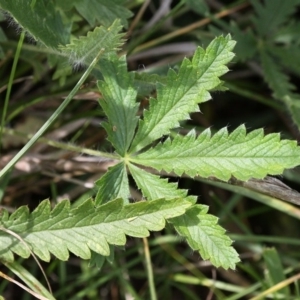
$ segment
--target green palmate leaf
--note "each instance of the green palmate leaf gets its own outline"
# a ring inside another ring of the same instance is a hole
[[[106,28],[102,26],[95,28],[92,32],[88,32],[87,36],[83,36],[76,39],[72,40],[71,44],[66,45],[60,47],[61,55],[68,57],[75,67],[79,67],[83,65],[88,65],[97,55],[102,48],[103,52],[102,57],[111,52],[114,52],[118,50],[124,41],[123,40],[124,34],[119,33],[122,28],[119,20],[116,20],[110,27]]]
[[[294,19],[290,19],[290,21],[286,26],[279,28],[278,29],[274,38],[274,40],[278,43],[290,44],[295,42],[296,44],[299,40],[300,36],[300,24],[299,20]]]
[[[286,104],[287,108],[291,115],[294,122],[297,126],[300,131],[300,96],[299,94],[298,98],[287,96],[284,98],[285,106]]]
[[[278,59],[279,51],[275,52],[277,56],[277,62],[272,58],[270,53],[261,50],[260,56],[262,63],[263,70],[265,79],[273,92],[273,96],[277,99],[285,103],[286,106],[291,115],[294,122],[300,129],[300,95],[295,93],[294,90],[296,89],[294,85],[289,82],[289,77],[283,73],[281,69],[278,65]],[[287,62],[284,64],[291,64],[291,59],[287,58]],[[296,71],[298,71],[299,67],[292,68]],[[289,54],[287,51],[287,55]]]
[[[232,59],[234,55],[231,51],[236,43],[231,40],[230,36],[224,37],[221,36],[213,40],[206,50],[199,47],[196,51],[192,61],[185,58],[177,74],[173,69],[169,71],[167,77],[167,81],[165,85],[157,84],[157,99],[151,98],[149,110],[144,112],[144,119],[139,121],[139,127],[131,147],[130,152],[135,152],[143,148],[164,134],[168,134],[171,129],[179,125],[179,121],[189,118],[189,113],[195,111],[199,111],[198,104],[210,99],[209,91],[220,85],[220,79],[218,78],[229,70],[225,65]]]
[[[255,0],[251,0],[252,3],[256,11],[257,17],[253,18],[253,21],[256,27],[259,34],[263,36],[276,33],[277,28],[281,26],[285,22],[289,21],[289,17],[296,11],[296,7],[300,2],[299,0],[294,0],[284,1],[280,0],[264,1],[264,6],[261,1]]]
[[[274,93],[274,97],[280,100],[283,100],[285,96],[290,96],[293,94],[293,90],[295,90],[295,88],[289,81],[289,80],[288,76],[283,73],[281,69],[276,62],[272,57],[269,52],[264,51],[260,51],[260,56],[261,60],[265,79]]]
[[[263,250],[263,257],[266,267],[266,273],[265,271],[266,276],[267,282],[266,282],[269,288],[273,287],[277,284],[284,282],[286,279],[284,267],[283,267],[280,255],[276,250],[275,248],[268,248]],[[291,298],[291,294],[288,286],[286,286],[281,289],[280,290],[281,297],[282,299],[282,294],[285,294],[284,299],[289,299]],[[278,292],[278,294],[274,296],[276,297],[275,299],[280,297]]]
[[[122,21],[123,26],[127,27],[127,19],[131,17],[132,13],[124,6],[124,0],[74,0],[74,5],[80,14],[89,22],[92,27],[98,22],[99,22],[105,26],[109,26],[114,20],[119,19]]]
[[[206,15],[209,11],[209,8],[207,4],[204,0],[186,0],[186,3],[189,8],[202,15]]]
[[[300,61],[300,55],[299,46],[295,44],[292,45],[283,47],[272,47],[272,51],[271,53],[275,56],[275,60],[277,63],[279,59],[281,64],[299,76],[300,74],[300,64],[294,62],[296,61],[296,62]],[[299,32],[300,30],[300,24],[299,26]],[[299,39],[300,41],[300,37],[299,35]]]
[[[230,26],[230,32],[231,32],[234,39],[236,40],[237,44],[235,48],[235,53],[238,60],[243,61],[244,61],[251,58],[256,54],[257,50],[257,40],[251,29],[252,28],[247,28],[247,30],[242,30],[238,27],[236,23],[232,22]]]
[[[221,129],[212,137],[209,128],[196,138],[194,130],[186,136],[177,135],[173,141],[169,139],[144,153],[138,155],[131,158],[131,161],[138,164],[169,172],[173,172],[178,175],[186,174],[193,177],[197,175],[207,178],[213,176],[221,180],[229,180],[231,176],[244,181],[252,178],[263,178],[268,174],[274,175],[279,174],[286,168],[291,168],[300,164],[300,149],[295,141],[281,140],[279,134],[270,134],[265,136],[262,129],[255,130],[247,134],[243,124],[229,135],[226,128]]]
[[[103,122],[102,125],[106,130],[108,135],[108,139],[115,148],[119,155],[124,156],[129,147],[135,132],[136,125],[138,120],[137,116],[138,106],[136,99],[137,92],[133,84],[134,74],[127,72],[126,60],[125,56],[119,59],[116,54],[112,54],[100,62],[100,67],[105,81],[98,81],[98,86],[103,97],[99,102],[108,118],[108,122]]]
[[[185,238],[193,250],[198,250],[203,259],[208,259],[217,267],[221,266],[225,268],[235,268],[235,264],[239,261],[237,253],[231,246],[232,242],[225,234],[225,230],[221,226],[217,225],[217,218],[207,214],[207,206],[195,205],[189,209],[185,214],[174,219],[168,220],[168,222],[172,223],[179,234]],[[194,205],[196,201],[196,197],[191,196],[187,197],[187,191],[177,189],[177,184],[172,183],[168,183],[166,179],[162,179],[141,169],[130,164],[129,169],[138,186],[142,191],[143,195],[149,199],[165,197],[166,199],[177,196],[186,198],[183,199],[190,201]]]
[[[189,245],[193,250],[198,250],[203,259],[208,260],[217,267],[221,266],[226,269],[230,268],[235,270],[235,264],[240,261],[237,253],[231,245],[232,243],[229,237],[225,235],[225,230],[217,224],[218,218],[207,213],[209,207],[202,205],[196,205],[191,208],[183,215],[170,220],[168,221],[173,224],[180,235],[185,237]]]
[[[63,25],[59,12],[55,10],[54,2],[52,1],[40,0],[35,2],[34,6],[31,6],[31,1],[27,0],[0,0],[0,7],[10,13],[19,25],[23,27],[31,36],[45,45],[52,48],[57,48],[59,44],[64,45],[69,42],[70,34],[70,26]]]
[[[118,198],[122,198],[124,201],[124,203],[128,203],[128,199],[130,194],[129,189],[128,177],[127,176],[126,167],[123,162],[122,162],[110,168],[100,180],[96,181],[95,183],[99,188],[95,199],[95,203],[97,206],[105,203],[111,200]]]
[[[61,51],[48,56],[50,65],[56,68],[55,73],[53,75],[53,79],[60,79],[60,85],[64,84],[66,77],[73,73],[72,67],[68,64],[66,60],[72,63],[75,69],[91,62],[98,53],[102,50],[102,57],[104,57],[110,53],[116,51],[120,47],[123,42],[123,34],[118,33],[122,28],[119,21],[117,19],[110,28],[100,27],[95,28],[93,32],[88,32],[87,36],[72,40],[72,43],[60,48]],[[98,64],[94,69],[99,69]]]
[[[159,176],[149,173],[131,164],[128,165],[129,170],[135,181],[138,187],[142,192],[143,196],[149,200],[151,200],[159,198],[163,198],[170,199],[178,197],[185,198],[187,195],[187,191],[178,189],[178,185],[175,183],[168,183],[168,180],[166,179],[159,178]]]
[[[50,261],[50,253],[62,260],[67,260],[70,252],[84,259],[89,259],[91,256],[91,250],[104,256],[108,256],[110,252],[109,244],[114,245],[124,245],[126,242],[126,235],[137,237],[145,237],[149,235],[149,230],[156,231],[164,228],[166,219],[178,216],[184,213],[191,203],[180,198],[171,200],[159,200],[147,202],[140,202],[123,206],[123,199],[117,199],[96,208],[94,202],[88,200],[76,208],[70,209],[70,201],[62,201],[51,212],[50,201],[44,201],[30,214],[28,208],[24,206],[20,208],[9,217],[7,211],[1,211],[1,217],[0,221],[1,227],[9,230],[19,235],[23,240],[39,258],[46,261]],[[30,254],[28,248],[15,237],[3,231],[0,231],[0,257],[4,256],[9,257],[6,253],[13,252],[23,257],[28,257]]]
[[[58,7],[63,10],[68,11],[70,11],[74,5],[76,0],[66,0],[62,1],[57,1],[56,3],[57,7]]]
[[[156,86],[158,82],[161,83],[165,84],[167,82],[166,81],[165,77],[160,76],[156,74],[141,73],[137,72],[131,72],[135,75],[134,84],[138,92],[139,97],[140,96],[147,96],[147,97],[156,90]]]
[[[110,253],[109,256],[104,256],[97,253],[93,251],[91,253],[91,258],[89,262],[89,266],[95,266],[100,269],[102,268],[105,262],[106,261],[112,264],[114,261],[114,255],[115,247],[111,245],[109,245],[110,251],[109,249]]]
[[[57,55],[58,54],[53,55],[49,54],[51,55],[48,55],[48,63],[50,67],[55,68],[52,77],[53,80],[58,80],[61,87],[62,86],[65,84],[66,80],[67,77],[74,73],[72,66],[68,63],[66,57]]]

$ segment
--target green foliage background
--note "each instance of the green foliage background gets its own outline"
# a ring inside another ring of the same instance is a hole
[[[128,293],[137,299],[158,298],[172,299],[177,292],[187,299],[198,299],[213,294],[218,299],[262,298],[268,293],[288,299],[297,299],[299,293],[288,286],[298,279],[298,208],[243,184],[230,185],[232,176],[236,179],[235,183],[282,173],[284,169],[299,166],[299,148],[296,141],[299,137],[299,92],[297,88],[299,72],[299,1],[267,0],[235,1],[176,1],[157,22],[148,20],[159,14],[159,3],[155,1],[143,12],[143,5],[135,1],[27,1],[23,0],[13,1],[0,0],[0,7],[10,15],[1,17],[0,46],[1,68],[0,89],[7,92],[2,111],[1,168],[0,194],[3,206],[1,226],[18,234],[23,241],[4,231],[0,234],[0,252],[3,264],[32,288],[49,298],[53,298],[31,274],[37,274],[33,268],[25,272],[26,262],[13,261],[13,253],[26,258],[31,254],[24,241],[40,259],[49,261],[52,255],[67,262],[52,261],[46,271],[47,275],[58,274],[54,292],[54,298],[97,299],[98,294],[110,289],[107,299],[112,298],[115,291],[122,297]],[[49,135],[28,151],[11,174],[3,172],[12,152],[20,148],[54,110],[65,97],[65,105],[47,126]],[[163,232],[152,234],[149,239],[155,281],[142,267],[150,261],[136,253],[147,252],[146,240],[126,240],[125,235],[141,238],[164,228]],[[285,171],[283,179],[298,190],[299,177],[297,168]],[[95,65],[87,85],[75,86],[84,69],[91,64]],[[18,44],[15,28],[26,31],[30,41]],[[233,278],[230,270],[217,269],[218,279],[211,278],[212,266],[237,269],[237,276]],[[10,71],[14,53],[22,45],[17,71]],[[2,282],[1,290],[10,300],[14,297],[6,282]],[[199,254],[212,264],[207,267],[199,262]],[[23,206],[9,215],[9,211],[23,204],[29,205],[33,213]],[[80,152],[95,158],[91,162],[85,157],[80,158]],[[283,187],[288,201],[291,193],[288,187]],[[141,280],[151,288],[139,289]],[[67,195],[71,201],[61,201],[61,195]],[[15,80],[12,84],[7,74],[12,74]],[[38,202],[51,195],[51,201]],[[77,258],[92,259],[87,263]],[[180,243],[179,234],[187,243]],[[85,280],[91,284],[84,288]],[[285,288],[276,287],[281,282]],[[153,281],[157,289],[153,293]],[[126,252],[121,250],[126,243]],[[191,248],[200,252],[191,253]]]

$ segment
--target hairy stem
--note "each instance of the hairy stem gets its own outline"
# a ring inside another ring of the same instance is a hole
[[[157,298],[154,281],[153,272],[152,266],[150,253],[149,248],[149,246],[147,238],[143,238],[144,249],[146,264],[148,280],[149,284],[150,292],[150,299],[153,300],[157,300]]]

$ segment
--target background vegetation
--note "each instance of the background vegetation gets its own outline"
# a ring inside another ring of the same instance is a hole
[[[57,35],[63,40],[70,30],[75,37],[83,36],[99,25],[110,26],[117,17],[121,19],[127,41],[120,52],[127,54],[129,70],[165,74],[171,66],[176,70],[184,57],[190,57],[198,45],[206,47],[215,36],[230,33],[237,42],[235,59],[229,65],[231,71],[223,77],[229,91],[213,93],[213,100],[201,104],[201,112],[193,113],[190,120],[181,123],[180,133],[184,134],[194,127],[198,133],[209,127],[214,132],[228,125],[230,131],[244,123],[249,130],[264,127],[265,133],[280,132],[283,138],[299,140],[300,117],[299,108],[300,43],[299,0],[204,1],[191,0],[181,1],[112,1],[108,4],[104,1],[84,1],[55,1],[61,14],[65,31]],[[236,271],[213,267],[209,262],[204,261],[181,240],[171,227],[166,227],[164,231],[152,233],[149,242],[158,299],[262,299],[273,289],[270,297],[277,299],[300,299],[299,284],[299,227],[300,209],[290,204],[244,187],[209,180],[171,177],[171,181],[178,182],[180,188],[189,189],[189,194],[199,196],[199,203],[208,204],[210,213],[218,217],[220,223],[228,232],[241,259]],[[111,161],[82,155],[79,149],[86,148],[112,151],[104,129],[99,125],[106,117],[96,101],[102,98],[91,75],[70,104],[40,142],[35,144],[17,164],[14,170],[0,181],[1,207],[13,212],[18,206],[27,205],[33,210],[44,199],[49,198],[54,205],[67,197],[76,205],[98,192],[93,183],[108,170]],[[21,29],[9,15],[2,13],[0,26],[0,112],[7,111],[1,125],[6,125],[1,141],[0,169],[4,166],[48,118],[70,92],[84,71],[80,61],[72,58],[57,57],[47,48],[36,42],[28,35],[22,47],[15,71],[13,62],[17,51]],[[126,248],[116,248],[114,260],[112,256],[100,269],[73,255],[67,262],[56,260],[42,265],[52,286],[54,297],[60,299],[144,299],[150,298],[144,255],[145,240],[128,239]],[[28,283],[40,285],[35,278],[45,284],[35,260],[18,258],[14,263],[3,265],[1,271],[11,276],[17,275]],[[0,291],[5,299],[31,299],[30,295],[4,279],[0,284]],[[296,190],[300,190],[299,169],[287,170],[280,179]],[[4,104],[11,73],[14,77],[7,108]],[[131,198],[138,201],[141,197],[132,180]],[[140,97],[141,108],[148,107],[148,97]],[[5,11],[10,1],[2,0],[0,5]],[[145,85],[145,95],[150,91],[154,96],[156,91]]]

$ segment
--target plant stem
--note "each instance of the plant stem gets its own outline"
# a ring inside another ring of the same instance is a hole
[[[15,155],[12,159],[0,172],[0,178],[11,168],[16,164],[16,163],[29,149],[46,131],[67,106],[70,102],[76,93],[80,88],[98,61],[105,50],[101,49],[98,54],[87,69],[73,89],[68,96],[51,116],[47,121],[38,131],[24,147]]]
[[[226,83],[226,87],[228,87],[230,91],[237,94],[252,100],[254,100],[258,102],[273,108],[281,111],[284,110],[284,106],[283,104],[279,102],[271,101],[273,99],[270,99],[252,91],[244,87],[240,87],[236,84],[233,84],[228,81]]]
[[[150,291],[150,299],[153,300],[157,300],[157,298],[154,281],[153,272],[152,266],[150,253],[149,248],[149,246],[147,238],[143,238],[144,249],[146,264],[147,273],[149,285]]]
[[[10,73],[9,82],[8,82],[6,94],[4,104],[1,121],[0,136],[0,142],[2,139],[2,134],[5,123],[6,116],[8,105],[8,103],[10,96],[12,86],[14,77],[16,72],[16,69],[19,58],[23,43],[25,35],[25,31],[22,31],[17,47],[17,49],[14,58],[11,72]],[[0,153],[1,151],[1,144],[3,143],[0,143]]]

